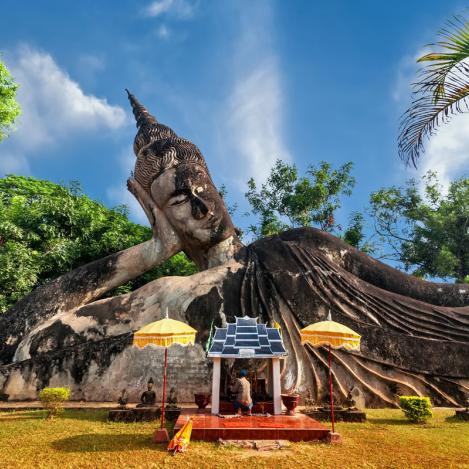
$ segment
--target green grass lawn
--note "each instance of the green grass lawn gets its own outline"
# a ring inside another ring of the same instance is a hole
[[[155,427],[155,423],[140,423],[136,424],[110,423],[106,421],[107,411],[91,411],[67,410],[62,417],[52,420],[46,420],[44,411],[0,413],[0,468],[73,468],[77,467],[108,468],[158,468],[162,467],[191,468],[287,468],[291,469],[304,468],[469,468],[469,422],[460,422],[452,418],[453,410],[436,409],[429,423],[421,425],[407,423],[400,410],[367,410],[368,422],[364,424],[352,424],[340,423],[336,425],[343,438],[343,444],[329,445],[322,443],[294,443],[287,449],[265,452],[220,447],[216,444],[192,442],[187,453],[170,456],[163,446],[151,443],[151,436]]]

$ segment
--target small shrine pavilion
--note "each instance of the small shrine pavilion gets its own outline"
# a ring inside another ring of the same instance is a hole
[[[270,387],[273,397],[274,415],[282,414],[280,370],[280,360],[287,355],[279,329],[266,327],[266,324],[258,324],[257,318],[246,317],[235,317],[236,323],[229,323],[223,328],[216,328],[212,343],[207,355],[214,360],[212,383],[212,405],[211,410],[212,414],[218,414],[220,407],[221,358],[243,359],[247,358],[264,359],[270,359],[269,374]]]

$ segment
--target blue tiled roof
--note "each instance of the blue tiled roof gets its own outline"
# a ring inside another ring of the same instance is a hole
[[[269,328],[264,324],[257,324],[257,318],[245,317],[236,317],[236,323],[230,323],[224,328],[216,328],[212,343],[207,357],[242,358],[247,358],[251,357],[260,358],[267,358],[287,356],[279,330],[275,328]]]

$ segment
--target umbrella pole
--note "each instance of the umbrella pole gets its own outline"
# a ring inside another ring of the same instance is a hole
[[[167,367],[168,351],[168,347],[165,347],[164,369],[163,384],[163,394],[162,403],[161,424],[161,429],[165,428],[164,427],[165,421],[165,410],[166,390],[166,373]]]
[[[333,392],[332,381],[331,360],[331,346],[329,342],[328,353],[329,374],[329,389],[330,395],[331,413],[332,433],[335,433],[334,424],[334,407]]]

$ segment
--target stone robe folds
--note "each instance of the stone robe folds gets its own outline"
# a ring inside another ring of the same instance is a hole
[[[168,381],[180,390],[181,401],[192,401],[193,393],[208,388],[210,381],[210,364],[203,353],[212,320],[217,326],[234,321],[234,316],[258,316],[260,322],[276,321],[281,325],[283,338],[289,354],[282,369],[282,384],[285,391],[294,387],[301,391],[311,388],[316,401],[327,398],[327,350],[301,346],[298,330],[311,323],[326,319],[329,309],[334,320],[344,323],[362,335],[361,352],[333,350],[333,376],[336,399],[344,400],[350,387],[355,385],[363,392],[368,406],[396,406],[396,394],[429,395],[435,405],[457,405],[469,389],[469,285],[434,284],[411,277],[375,260],[328,234],[312,228],[287,231],[281,235],[262,239],[240,250],[234,260],[188,277],[166,277],[150,283],[132,293],[102,300],[83,306],[67,304],[59,306],[52,299],[35,306],[34,300],[45,296],[48,286],[41,287],[23,300],[0,320],[0,388],[12,398],[34,398],[37,390],[48,385],[70,385],[75,397],[91,400],[114,400],[120,388],[126,387],[132,400],[148,377],[162,371],[162,350],[152,347],[141,349],[131,347],[132,331],[163,316],[167,306],[173,318],[187,322],[198,331],[196,347],[172,347]],[[79,282],[74,285],[59,280],[53,285],[56,299],[59,290],[76,291],[83,287]]]

